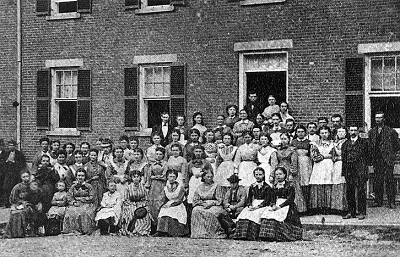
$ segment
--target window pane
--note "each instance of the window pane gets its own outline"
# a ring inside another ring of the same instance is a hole
[[[371,90],[374,91],[381,91],[382,89],[382,75],[378,74],[379,75],[372,75],[371,78]]]
[[[77,107],[77,102],[75,101],[61,101],[57,104],[59,104],[59,127],[62,128],[76,128]]]
[[[384,59],[384,68],[383,72],[386,73],[394,73],[395,71],[395,58],[393,57],[387,57],[385,58]]]
[[[153,83],[153,68],[146,68],[144,69],[145,77],[145,83]]]
[[[146,97],[150,97],[155,95],[154,88],[154,84],[150,83],[146,83],[145,85],[145,89],[144,96]]]
[[[384,74],[383,79],[383,85],[384,91],[394,91],[396,89],[395,82],[395,74]]]
[[[170,107],[169,104],[169,100],[149,100],[151,101],[147,101],[148,109],[148,128],[152,128],[155,125],[159,123],[160,123],[160,117],[162,112],[169,112]]]
[[[154,70],[154,82],[163,82],[163,68],[161,67],[155,67]]]
[[[397,73],[396,86],[396,90],[399,91],[400,91],[400,73]]]
[[[148,6],[164,5],[168,5],[170,4],[170,0],[147,0],[148,2]]]
[[[382,73],[382,58],[375,58],[371,60],[371,74],[374,75],[381,73]]]
[[[396,61],[396,72],[399,73],[400,73],[400,56],[397,56]]]
[[[60,71],[57,71],[56,74],[56,84],[58,85],[62,84],[62,73],[64,72]]]
[[[58,13],[62,13],[77,12],[77,1],[69,1],[67,2],[59,2],[58,5]]]
[[[155,90],[155,96],[164,96],[164,90],[163,83],[156,83],[154,84]]]
[[[371,120],[374,121],[374,116],[374,114],[378,111],[383,111],[385,114],[386,125],[387,125],[394,128],[400,128],[400,116],[397,114],[400,113],[400,97],[374,97],[372,98],[371,99]],[[373,124],[374,126],[374,122],[372,122]]]
[[[164,96],[170,96],[170,83],[164,83]]]

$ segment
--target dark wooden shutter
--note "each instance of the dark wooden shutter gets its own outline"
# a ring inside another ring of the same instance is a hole
[[[77,130],[90,130],[91,124],[91,70],[78,70],[78,90],[77,94],[78,98],[77,105]]]
[[[139,8],[140,0],[125,0],[125,9],[137,9]]]
[[[170,112],[172,120],[175,120],[177,115],[180,114],[185,115],[186,103],[185,99],[186,89],[186,69],[185,65],[181,64],[173,64],[171,67],[171,86],[170,90],[171,90]]]
[[[37,129],[49,129],[50,123],[50,91],[51,83],[50,70],[41,70],[37,72],[37,96],[36,123]]]
[[[130,68],[124,68],[124,94],[125,112],[124,110],[125,118],[125,130],[138,130],[139,126],[138,115],[138,109],[139,111],[138,104],[138,67],[134,67]]]
[[[363,129],[364,125],[364,58],[347,58],[345,61],[345,117],[347,126],[353,125]]]
[[[171,4],[174,5],[185,5],[185,0],[171,0]]]
[[[50,13],[50,1],[52,0],[37,0],[36,3],[36,15],[40,16],[45,15],[49,15]]]
[[[92,2],[91,0],[78,0],[77,5],[77,12],[82,13],[89,13],[91,12]]]

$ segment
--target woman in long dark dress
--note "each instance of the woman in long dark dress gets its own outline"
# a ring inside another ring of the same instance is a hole
[[[98,150],[96,149],[91,149],[89,152],[89,157],[90,161],[89,162],[85,164],[85,166],[87,177],[87,182],[91,184],[93,188],[94,192],[94,202],[96,206],[100,206],[103,194],[106,190],[107,186],[107,183],[105,171],[105,167],[101,165],[100,164],[97,160],[98,160]]]
[[[261,224],[259,236],[260,240],[275,241],[290,241],[301,240],[303,231],[295,202],[295,189],[290,182],[286,181],[287,173],[286,169],[282,167],[278,167],[275,171],[275,175],[276,181],[274,189],[274,194],[276,198],[276,204],[273,206],[266,209],[261,217]]]

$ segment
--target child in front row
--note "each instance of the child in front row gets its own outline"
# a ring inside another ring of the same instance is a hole
[[[62,229],[62,225],[65,213],[67,202],[67,197],[66,186],[65,182],[61,181],[59,181],[56,185],[57,191],[54,195],[52,200],[51,202],[52,206],[48,212],[47,215],[46,234],[49,235],[57,235],[61,234]]]

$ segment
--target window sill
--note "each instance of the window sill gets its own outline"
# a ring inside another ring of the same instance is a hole
[[[135,14],[144,14],[155,13],[166,12],[170,12],[174,10],[174,6],[172,5],[165,5],[163,6],[159,6],[147,7],[140,9],[135,10]]]
[[[80,13],[75,12],[73,13],[68,13],[54,14],[50,16],[46,16],[46,20],[50,21],[53,20],[57,20],[74,19],[79,19],[81,17]]]
[[[79,137],[81,135],[80,131],[68,130],[55,130],[53,131],[47,131],[46,134],[48,136],[66,136]]]
[[[135,136],[140,137],[150,137],[151,135],[151,128],[150,130],[140,131],[134,133]]]
[[[244,1],[240,1],[240,5],[246,6],[251,5],[259,5],[264,4],[279,3],[287,1],[285,0],[242,0]]]

